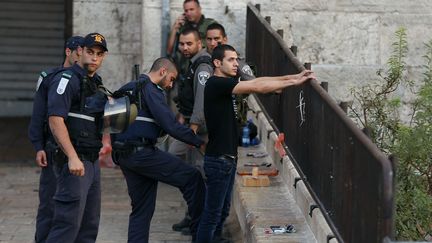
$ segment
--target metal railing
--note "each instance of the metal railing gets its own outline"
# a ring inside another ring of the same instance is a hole
[[[304,85],[287,89],[280,95],[261,95],[257,96],[267,115],[277,130],[285,134],[285,142],[294,163],[318,205],[322,210],[326,219],[339,242],[365,243],[382,242],[384,238],[393,236],[393,200],[394,191],[392,163],[351,120],[339,106],[319,84],[315,79]],[[246,42],[246,56],[247,62],[257,66],[257,76],[269,76],[299,73],[305,68],[296,58],[291,50],[282,39],[283,32],[273,30],[270,25],[270,18],[261,16],[258,9],[249,3],[247,11]]]

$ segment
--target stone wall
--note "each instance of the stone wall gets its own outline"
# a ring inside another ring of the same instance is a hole
[[[301,62],[311,62],[319,80],[329,82],[329,92],[338,100],[350,100],[349,88],[377,80],[376,71],[384,66],[390,54],[394,33],[400,25],[408,28],[409,56],[406,61],[409,66],[408,72],[415,79],[421,77],[422,56],[425,49],[423,44],[432,38],[432,1],[428,0],[325,0],[252,0],[253,4],[261,4],[262,16],[272,16],[272,26],[276,29],[284,29],[284,39],[289,46],[294,45],[298,46],[298,57]],[[182,12],[183,0],[74,0],[73,34],[83,34],[93,31],[99,31],[108,38],[109,53],[101,70],[101,74],[109,88],[116,88],[132,78],[132,68],[135,63],[141,64],[142,70],[147,71],[154,59],[162,55],[163,37],[168,35],[163,28],[163,17],[167,17],[170,26]],[[231,1],[223,0],[200,0],[204,16],[216,19],[226,27],[229,43],[244,54],[245,42],[246,0]],[[165,1],[169,8],[165,16],[162,8]],[[403,88],[399,93],[404,94]]]
[[[167,0],[168,8],[167,16],[163,15],[163,0],[74,0],[73,11],[73,33],[83,35],[87,33],[96,31],[102,33],[107,38],[109,53],[102,66],[100,73],[109,88],[115,89],[132,78],[132,66],[137,63],[141,65],[141,72],[147,72],[155,58],[163,55],[163,35],[168,36],[168,32],[163,33],[163,17],[168,17],[169,27],[183,11],[183,0]],[[228,34],[230,43],[242,53],[244,52],[245,40],[246,1],[221,1],[201,0],[201,4],[204,15],[217,20],[225,26]]]
[[[84,35],[91,32],[98,32],[104,35],[106,38],[109,51],[99,72],[103,78],[106,85],[111,89],[119,88],[119,86],[132,78],[132,68],[135,63],[140,63],[142,56],[141,44],[142,35],[141,31],[142,0],[81,0],[83,1],[74,0],[73,11],[73,35]]]
[[[401,26],[407,27],[409,53],[406,62],[409,66],[408,71],[411,78],[420,79],[422,70],[420,66],[424,63],[422,57],[425,50],[424,43],[432,39],[432,2],[427,0],[419,0],[415,1],[403,0],[307,0],[303,1],[293,0],[272,0],[270,1],[261,1],[261,10],[262,16],[272,16],[272,26],[276,29],[284,29],[284,39],[289,46],[294,45],[298,46],[298,57],[300,61],[313,63],[312,69],[316,72],[319,80],[329,82],[329,93],[339,100],[350,100],[349,89],[351,87],[378,80],[376,73],[378,69],[385,67],[387,60],[391,54],[391,45],[395,31]],[[400,89],[399,93],[404,94],[404,90]]]

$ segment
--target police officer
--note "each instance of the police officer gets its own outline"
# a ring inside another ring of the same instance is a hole
[[[42,168],[39,183],[39,205],[36,220],[36,225],[35,242],[41,242],[45,241],[51,227],[54,211],[54,207],[52,198],[56,189],[55,177],[52,168],[52,163],[50,153],[46,151],[46,146],[48,133],[47,115],[47,94],[52,76],[64,68],[70,67],[79,60],[81,45],[82,47],[84,38],[80,36],[73,36],[68,39],[65,44],[65,58],[63,66],[52,68],[41,72],[37,83],[35,96],[34,99],[33,110],[29,126],[28,133],[29,138],[33,145],[36,152],[36,164]]]
[[[179,80],[178,89],[178,95],[174,100],[177,104],[180,119],[184,124],[189,125],[192,130],[199,135],[202,139],[207,140],[207,135],[205,129],[205,123],[203,109],[203,97],[206,80],[213,74],[213,69],[211,65],[211,57],[206,50],[202,48],[202,42],[198,30],[194,28],[186,28],[180,33],[178,47],[183,57],[189,60],[191,64],[186,74]],[[199,168],[202,173],[202,155],[197,155],[195,150],[193,153],[186,144],[177,140],[173,140],[170,145],[168,151],[170,153],[183,158],[187,158],[191,164]],[[181,231],[185,236],[190,234],[189,224],[191,219],[186,211],[185,217],[179,223],[173,224],[172,229],[176,231]]]
[[[177,139],[199,148],[204,142],[196,136],[192,130],[178,122],[166,102],[164,91],[171,88],[177,75],[177,70],[174,63],[166,58],[159,58],[153,64],[149,73],[140,75],[139,80],[131,82],[122,87],[119,91],[129,91],[136,95],[139,109],[137,118],[123,133],[117,134],[113,137],[114,159],[120,166],[126,178],[132,209],[129,220],[128,243],[139,242],[148,242],[150,223],[155,207],[158,180],[180,189],[187,203],[191,217],[191,227],[194,240],[197,225],[201,214],[205,193],[205,188],[201,174],[197,169],[187,164],[177,157],[166,152],[159,150],[155,145],[157,139],[161,132],[165,132]]]
[[[178,43],[180,33],[185,29],[191,28],[195,28],[199,31],[199,35],[202,43],[202,48],[205,48],[205,37],[207,26],[212,23],[216,22],[215,20],[210,18],[206,18],[202,13],[200,4],[198,0],[185,0],[183,4],[184,13],[177,18],[171,29],[171,30],[167,45],[167,55],[172,55],[177,65],[180,69],[180,74],[185,74],[190,63],[188,59],[183,56],[177,49],[176,43]]]
[[[205,129],[205,123],[203,109],[203,94],[206,80],[212,75],[213,71],[211,64],[211,57],[202,46],[198,31],[194,28],[184,29],[179,38],[179,49],[184,57],[190,59],[191,64],[185,77],[179,81],[178,94],[175,99],[181,118],[195,133],[199,133],[198,128],[201,127],[203,132]],[[169,152],[178,156],[183,156],[187,153],[188,149],[187,145],[177,140],[174,140],[169,147]],[[201,137],[206,140],[205,134]]]
[[[107,51],[106,39],[100,33],[92,33],[85,36],[79,61],[70,68],[55,75],[48,93],[48,120],[52,135],[59,147],[53,155],[53,168],[57,181],[57,188],[54,196],[55,212],[53,223],[46,242],[64,243],[69,242],[95,242],[97,237],[100,215],[100,170],[99,165],[96,161],[98,157],[98,152],[102,145],[101,140],[100,119],[103,113],[103,108],[107,99],[104,92],[101,79],[96,72],[101,65]]]

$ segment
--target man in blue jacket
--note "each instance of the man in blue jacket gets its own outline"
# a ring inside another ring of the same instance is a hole
[[[116,134],[113,139],[114,159],[120,166],[126,178],[129,193],[132,203],[132,210],[129,220],[128,243],[141,242],[148,242],[150,224],[155,208],[158,181],[177,187],[182,193],[188,205],[188,209],[192,219],[191,224],[192,237],[194,240],[204,202],[205,186],[201,174],[198,169],[186,163],[177,157],[166,152],[159,150],[155,145],[158,137],[164,132],[181,141],[196,147],[201,147],[204,142],[189,128],[179,123],[167,104],[164,91],[171,88],[178,73],[174,63],[166,58],[159,58],[153,64],[149,73],[140,75],[139,80],[130,82],[122,87],[119,91],[130,91],[138,96],[137,102],[139,109],[135,120],[124,133]]]
[[[37,165],[41,167],[41,171],[39,185],[39,205],[36,220],[36,225],[35,242],[41,242],[45,241],[51,227],[54,213],[54,206],[52,198],[56,189],[56,183],[54,174],[52,170],[52,163],[50,153],[46,149],[48,133],[47,114],[47,97],[48,89],[50,85],[51,79],[55,74],[65,68],[71,67],[74,63],[78,61],[84,38],[80,36],[73,36],[68,39],[65,44],[65,59],[63,65],[58,67],[52,68],[41,72],[37,83],[33,106],[33,110],[29,126],[28,133],[29,138],[33,145],[36,152],[36,156],[35,160]]]

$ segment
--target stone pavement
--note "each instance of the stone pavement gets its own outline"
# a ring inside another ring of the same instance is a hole
[[[40,170],[31,162],[0,162],[0,242],[5,243],[29,243],[33,242],[35,227],[35,218],[38,201],[37,195],[38,181]],[[97,243],[112,243],[127,242],[127,235],[128,217],[130,210],[130,204],[125,181],[121,172],[119,169],[114,169],[102,168],[102,210],[100,228]],[[174,222],[178,222],[184,215],[185,205],[180,193],[176,188],[160,183],[158,190],[158,194],[156,210],[152,222],[150,237],[150,242],[159,243],[190,242],[191,238],[188,236],[184,236],[177,232],[172,231],[171,226]],[[227,228],[226,236],[231,238],[236,243],[240,243],[242,234],[234,213],[231,213],[231,216],[227,222]]]

